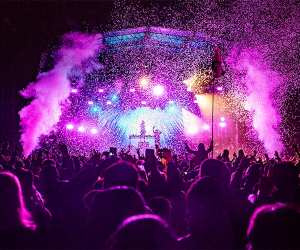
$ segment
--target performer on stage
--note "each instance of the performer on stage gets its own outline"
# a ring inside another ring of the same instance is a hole
[[[154,127],[156,126],[153,126],[153,130],[155,145],[157,145],[160,149],[160,136],[162,132],[156,128]]]
[[[145,122],[143,119],[140,126],[140,138],[142,141],[142,138],[144,142],[145,141],[146,135],[146,131]]]

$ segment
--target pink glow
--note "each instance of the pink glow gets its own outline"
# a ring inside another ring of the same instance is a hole
[[[71,130],[75,129],[74,128],[74,125],[70,123],[66,125],[66,129]]]
[[[225,128],[227,126],[226,122],[222,121],[223,122],[219,122],[219,126],[222,128]]]
[[[199,129],[197,125],[193,124],[192,124],[188,126],[187,125],[186,132],[186,133],[190,135],[194,135],[198,133],[199,131]]]
[[[203,130],[209,130],[210,128],[211,127],[207,124],[204,124],[202,127]]]
[[[97,128],[93,128],[90,130],[91,134],[97,134],[98,132]]]
[[[189,137],[193,137],[199,134],[202,123],[201,119],[197,116],[191,112],[183,108],[182,110],[183,120],[184,129],[185,135]]]
[[[273,154],[275,150],[282,151],[283,147],[280,136],[278,132],[278,127],[280,123],[280,117],[274,105],[275,101],[272,97],[274,92],[278,86],[283,82],[279,74],[271,69],[264,61],[261,54],[258,51],[246,49],[239,53],[236,51],[233,52],[228,62],[236,70],[237,76],[244,72],[245,72],[245,76],[236,80],[240,82],[244,81],[247,88],[248,95],[246,100],[247,108],[253,115],[253,128],[257,131],[259,139],[263,142],[266,150],[269,154]]]
[[[71,93],[78,93],[78,89],[74,89],[74,87],[71,91]]]
[[[95,103],[92,101],[88,101],[88,105],[93,105]]]
[[[104,91],[104,89],[98,89],[99,94],[100,93],[103,93]]]
[[[22,109],[19,113],[20,117],[21,133],[21,140],[24,155],[27,156],[39,145],[39,136],[49,134],[53,129],[59,120],[62,112],[62,107],[69,96],[71,92],[70,82],[68,78],[68,75],[72,68],[79,65],[84,61],[93,56],[94,56],[100,45],[100,35],[87,35],[79,33],[69,33],[64,36],[65,42],[58,52],[58,58],[53,69],[47,72],[39,74],[36,81],[29,84],[25,89],[20,92],[23,97],[28,98],[34,98],[30,104]]]
[[[83,133],[87,130],[86,129],[84,126],[79,126],[77,130],[78,132]]]

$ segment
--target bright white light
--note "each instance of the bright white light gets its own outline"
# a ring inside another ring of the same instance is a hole
[[[158,96],[159,96],[163,95],[164,91],[164,87],[161,85],[157,85],[153,87],[153,95]]]
[[[203,130],[209,130],[210,128],[211,127],[207,124],[205,124],[202,126]]]
[[[188,135],[189,134],[190,135],[194,135],[198,133],[199,131],[199,129],[197,125],[193,124],[192,124],[188,126],[186,131]]]
[[[140,86],[140,87],[145,88],[148,86],[150,81],[148,77],[142,77],[139,82]]]
[[[146,105],[146,101],[141,101],[142,106],[143,105]]]
[[[244,103],[244,109],[247,111],[251,111],[252,108],[250,103],[246,100]]]
[[[225,121],[225,117],[220,117],[220,121],[224,122]]]
[[[71,93],[78,93],[78,89],[73,88],[72,90],[71,88]]]
[[[198,77],[197,74],[192,75],[190,78],[189,78],[183,81],[183,82],[187,87],[187,91],[191,92],[192,90],[192,88],[196,81]]]
[[[66,129],[71,130],[74,128],[74,125],[70,123],[66,125]]]
[[[97,134],[98,132],[99,131],[95,128],[93,128],[90,130],[91,134]]]
[[[106,103],[107,105],[111,105],[113,103],[111,101],[107,101]]]
[[[77,131],[81,133],[85,132],[86,128],[83,126],[79,126],[77,130],[79,130]]]
[[[222,128],[226,127],[226,122],[221,122],[220,121],[219,126]]]
[[[223,89],[223,87],[219,86],[215,89],[217,89],[217,91],[222,91]]]
[[[93,105],[95,103],[92,101],[88,101],[88,105]]]
[[[135,92],[135,88],[131,88],[130,91],[130,92],[134,93],[132,92]]]
[[[104,89],[98,89],[99,94],[100,93],[103,93],[104,91]]]

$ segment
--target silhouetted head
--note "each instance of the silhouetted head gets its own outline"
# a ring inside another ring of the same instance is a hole
[[[153,212],[158,215],[160,216],[167,221],[169,221],[171,214],[171,205],[170,201],[166,198],[162,197],[154,197],[149,201],[149,205]]]
[[[30,214],[27,210],[24,203],[23,195],[20,183],[17,177],[11,173],[7,172],[0,172],[0,228],[4,230],[15,230],[19,228],[25,228],[34,229],[35,225],[31,218]]]
[[[203,143],[199,143],[198,146],[198,151],[202,151],[200,152],[205,151],[205,145]]]
[[[92,246],[95,247],[104,242],[107,238],[117,227],[124,219],[130,216],[139,214],[144,213],[146,209],[145,204],[143,198],[135,189],[123,186],[124,187],[114,187],[106,189],[93,192],[89,198],[88,202],[86,203],[89,207],[88,222],[90,233],[95,235],[93,237],[93,240],[97,242]]]
[[[189,222],[191,229],[192,236],[196,239],[198,238],[209,245],[204,245],[201,247],[205,248],[212,243],[212,248],[216,248],[220,247],[219,244],[226,244],[222,247],[227,248],[231,238],[231,229],[227,206],[223,188],[217,179],[210,177],[202,177],[194,182],[190,188],[187,195],[187,202],[189,218]]]
[[[106,188],[116,186],[126,186],[136,188],[138,183],[138,173],[136,167],[131,163],[123,161],[118,161],[106,169],[104,173],[104,187]]]
[[[228,149],[224,149],[223,153],[222,154],[222,158],[225,159],[229,158],[229,150]]]
[[[138,215],[127,218],[118,229],[112,236],[110,242],[110,249],[121,250],[119,249],[130,250],[136,250],[140,249],[151,250],[171,250],[176,249],[176,239],[166,223],[160,217],[153,215],[148,214],[146,215]]]
[[[257,179],[260,177],[260,173],[262,166],[261,164],[257,163],[256,164],[250,165],[247,169],[245,174],[247,175],[245,176],[255,179],[259,180]]]
[[[298,177],[299,171],[297,167],[295,167],[293,163],[289,162],[283,162],[278,164],[277,164],[272,168],[270,172],[270,176],[272,180],[277,187],[278,189],[284,188],[284,189],[289,186],[294,186],[298,185]]]
[[[228,186],[230,181],[230,175],[229,171],[226,166],[223,162],[215,159],[209,159],[202,162],[200,170],[200,177],[204,177],[207,176],[215,178],[219,183],[223,185]]]
[[[224,203],[224,199],[222,189],[217,180],[211,177],[202,177],[197,180],[193,183],[188,191],[187,196],[187,202],[189,213],[192,219],[196,223],[201,218],[205,220],[210,220],[210,216],[215,210],[220,208]]]
[[[57,170],[55,161],[51,160],[45,160],[42,164],[42,169],[40,175],[41,181],[45,182],[46,181],[48,183],[52,182],[56,182],[58,180],[59,176],[58,170]]]
[[[247,233],[250,244],[253,250],[260,249],[300,249],[299,233],[300,223],[300,211],[286,205],[277,203],[277,204],[263,206],[255,210],[255,211],[251,218],[248,229]]]
[[[66,145],[65,144],[61,144],[60,143],[59,148],[63,156],[67,156],[69,153],[68,154],[68,149]]]
[[[244,152],[241,148],[238,152],[238,157],[240,158],[245,156]]]

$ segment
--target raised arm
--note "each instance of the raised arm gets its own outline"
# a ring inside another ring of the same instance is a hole
[[[210,153],[213,149],[213,142],[212,140],[207,150],[207,153]]]
[[[187,152],[192,154],[196,154],[197,152],[198,151],[191,150],[187,143],[185,143],[185,147]]]

